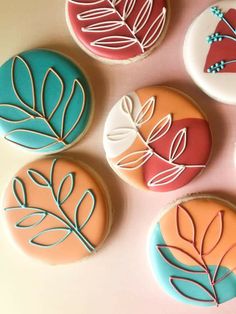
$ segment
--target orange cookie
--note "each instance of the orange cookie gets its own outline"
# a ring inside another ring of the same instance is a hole
[[[90,255],[98,249],[106,238],[109,232],[111,223],[111,214],[107,197],[105,192],[101,184],[93,174],[85,167],[69,159],[51,157],[37,160],[27,165],[18,172],[7,187],[3,200],[4,216],[7,228],[14,241],[24,252],[33,257],[42,260],[51,264],[63,264],[73,262]]]
[[[107,158],[111,166],[120,177],[130,184],[138,188],[160,192],[164,192],[177,189],[187,184],[205,168],[210,155],[212,143],[211,133],[208,121],[205,116],[196,105],[194,101],[182,93],[169,87],[154,86],[137,90],[123,97],[112,109],[107,119],[104,132],[104,146]]]

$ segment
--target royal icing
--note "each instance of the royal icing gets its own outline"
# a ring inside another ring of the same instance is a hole
[[[208,160],[211,149],[211,134],[208,122],[204,116],[195,105],[193,101],[181,93],[168,87],[151,87],[138,90],[123,97],[112,109],[107,119],[104,132],[104,146],[109,163],[119,176],[132,185],[142,189],[162,192],[177,189],[188,183],[205,168]]]
[[[235,47],[236,43],[236,25],[235,21],[236,13],[236,6],[235,1],[231,1],[227,0],[213,5],[201,14],[192,24],[186,36],[184,47],[184,57],[187,70],[194,80],[208,95],[217,100],[229,104],[236,104],[236,96],[234,83],[235,79],[236,67]]]
[[[50,153],[60,151],[66,149],[78,140],[87,129],[92,110],[91,95],[91,91],[87,81],[81,70],[68,59],[62,55],[51,51],[37,49],[22,53],[13,57],[0,67],[0,82],[1,86],[0,95],[0,134],[8,141],[28,150],[39,153]]]
[[[75,40],[94,56],[114,61],[121,61],[133,59],[146,54],[160,41],[167,25],[168,15],[168,1],[164,0],[115,0],[87,1],[67,0],[66,12],[69,28]]]
[[[32,162],[19,171],[9,184],[4,196],[4,216],[8,230],[16,244],[26,253],[31,256],[42,260],[52,264],[57,264],[73,262],[91,254],[101,245],[108,233],[111,219],[107,199],[102,187],[87,170],[76,163],[68,159],[59,158],[55,159],[51,158],[47,158]]]
[[[173,297],[180,301],[191,304],[201,306],[216,306],[229,300],[236,296],[235,288],[236,280],[236,240],[234,236],[234,232],[236,223],[236,216],[234,207],[225,201],[209,196],[197,196],[180,201],[163,215],[153,229],[151,235],[149,245],[149,254],[152,267],[156,278],[165,291]]]

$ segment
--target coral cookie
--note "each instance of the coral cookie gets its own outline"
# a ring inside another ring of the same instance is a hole
[[[3,199],[4,217],[8,231],[16,244],[27,254],[35,258],[40,259],[51,264],[59,264],[73,262],[88,256],[99,248],[108,234],[110,227],[111,218],[109,204],[104,190],[99,182],[91,172],[86,170],[86,166],[81,166],[71,160],[59,158],[59,159],[48,158],[35,161],[29,164],[19,171],[8,186]]]
[[[223,200],[209,196],[202,196],[200,195],[180,200],[171,206],[162,216],[156,224],[151,233],[149,244],[149,255],[153,271],[158,282],[168,294],[180,301],[191,304],[201,306],[216,306],[230,300],[236,296],[236,238],[235,234],[236,222],[236,216],[235,207],[231,204]]]
[[[37,153],[50,153],[60,151],[66,149],[77,141],[84,134],[88,127],[92,111],[92,106],[91,91],[87,81],[84,75],[79,68],[68,59],[62,55],[48,50],[32,50],[15,56],[0,67],[0,134],[7,140],[21,147]]]
[[[171,88],[165,87],[150,87],[138,90],[124,97],[114,106],[109,115],[105,126],[104,137],[104,145],[108,161],[117,174],[126,181],[135,187],[147,190],[162,192],[174,190],[187,184],[198,174],[204,169],[208,160],[211,150],[212,141],[209,125],[205,117],[196,106],[194,102],[187,96]]]
[[[193,79],[206,94],[217,100],[227,104],[236,104],[236,91],[235,87],[236,75],[236,1],[221,1],[215,5],[212,6],[202,13],[193,23],[186,36],[184,47],[184,57],[187,70]]]
[[[66,9],[66,13],[67,23],[71,33],[75,40],[86,52],[102,61],[119,62],[119,63],[133,61],[147,56],[160,42],[163,38],[166,31],[169,17],[168,0],[88,0],[67,0]]]

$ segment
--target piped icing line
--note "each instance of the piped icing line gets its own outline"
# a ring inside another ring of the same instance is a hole
[[[216,6],[212,6],[210,10],[214,16],[218,17],[219,19],[225,23],[232,32],[234,36],[227,35],[225,34],[221,34],[218,32],[208,36],[206,41],[210,44],[214,44],[216,42],[220,42],[225,39],[236,41],[236,30],[227,19],[225,15],[221,9]],[[208,73],[214,74],[218,73],[224,69],[227,65],[234,63],[236,63],[236,60],[229,60],[227,61],[223,60],[219,60],[218,62],[210,66],[207,70]]]
[[[151,15],[153,7],[153,0],[146,0],[140,9],[138,14],[134,21],[133,25],[130,26],[127,20],[132,13],[135,7],[137,2],[136,0],[108,0],[94,1],[87,3],[80,1],[69,0],[70,3],[83,6],[90,5],[95,5],[103,3],[110,5],[110,8],[106,7],[101,7],[87,10],[77,15],[78,20],[83,21],[94,20],[116,14],[119,20],[112,20],[97,22],[81,29],[84,32],[101,33],[101,34],[118,29],[122,27],[126,27],[130,34],[130,36],[113,35],[111,36],[101,37],[90,43],[91,46],[114,50],[119,50],[127,48],[137,44],[140,49],[140,53],[143,53],[156,43],[161,35],[165,26],[167,18],[167,9],[163,6],[161,13],[156,18],[146,32],[142,39],[139,38],[139,33],[147,24]],[[124,5],[122,14],[117,8],[117,5],[124,1]]]
[[[121,109],[129,118],[131,125],[129,128],[116,128],[106,135],[108,140],[113,141],[121,141],[132,133],[134,132],[146,148],[143,150],[133,152],[122,157],[115,165],[118,169],[129,171],[133,171],[140,168],[153,156],[163,161],[168,164],[170,168],[155,175],[147,183],[149,187],[154,187],[163,186],[173,182],[188,168],[205,168],[207,165],[185,165],[176,163],[176,160],[183,154],[187,147],[187,140],[188,130],[185,128],[181,129],[176,135],[173,140],[169,152],[169,159],[165,158],[152,148],[151,144],[157,141],[165,136],[171,128],[173,121],[172,115],[171,113],[164,117],[159,121],[155,125],[146,139],[139,128],[142,126],[153,118],[156,107],[156,97],[149,98],[144,104],[141,109],[135,117],[133,116],[134,108],[133,99],[129,96],[123,96],[121,103]]]
[[[176,230],[179,237],[190,245],[198,257],[197,259],[185,250],[176,246],[159,244],[155,245],[158,252],[166,263],[186,273],[200,273],[208,275],[209,288],[196,281],[188,278],[171,276],[170,279],[170,283],[172,286],[179,294],[188,299],[200,302],[214,302],[218,307],[219,303],[219,297],[216,290],[217,285],[231,275],[236,268],[236,266],[225,273],[222,277],[218,278],[220,268],[223,264],[224,259],[236,248],[236,243],[233,244],[223,255],[216,266],[214,273],[212,274],[208,265],[207,264],[205,257],[211,254],[216,249],[222,238],[224,231],[224,211],[221,210],[211,219],[204,232],[198,248],[196,241],[197,229],[193,217],[186,207],[182,205],[177,205],[176,210]],[[201,300],[192,296],[187,295],[181,291],[181,290],[174,282],[187,281],[197,286],[206,292],[211,296],[211,300]],[[166,256],[164,250],[168,249],[172,252],[178,252],[189,259],[189,261],[194,262],[201,270],[197,270],[189,269],[175,263]],[[183,234],[180,224],[180,213],[185,215],[192,230],[189,237]],[[215,224],[220,232],[216,236],[216,240],[210,242],[210,248],[205,249],[206,238]]]
[[[30,211],[31,212],[16,222],[15,227],[18,229],[26,229],[33,228],[41,224],[49,216],[55,219],[55,222],[61,223],[61,226],[57,226],[45,229],[39,232],[29,240],[29,244],[43,248],[51,248],[64,242],[72,234],[77,237],[88,252],[91,253],[95,251],[95,248],[82,232],[84,228],[89,222],[96,208],[96,198],[92,190],[90,189],[85,190],[83,194],[77,203],[74,213],[74,220],[70,219],[63,207],[63,205],[71,195],[74,189],[75,181],[75,173],[68,173],[61,181],[57,192],[55,191],[54,180],[54,175],[57,159],[54,159],[51,166],[50,173],[50,177],[48,178],[35,169],[28,169],[27,173],[33,184],[34,184],[43,189],[47,189],[54,201],[57,208],[58,213],[55,213],[49,210],[43,208],[31,206],[28,203],[26,186],[22,179],[17,177],[12,180],[12,192],[19,206],[9,207],[4,209],[6,212],[24,210]],[[56,231],[64,231],[65,235],[59,240],[49,244],[40,242],[40,236]],[[83,223],[79,223],[79,215],[81,206],[87,196],[91,199],[92,203],[88,216]],[[70,183],[69,189],[65,197],[61,200],[61,191],[66,182]],[[39,217],[38,221],[35,223],[27,224],[27,220],[33,217]]]
[[[11,82],[12,88],[17,99],[23,107],[15,104],[0,104],[0,108],[6,108],[13,109],[25,115],[25,118],[14,120],[0,116],[0,120],[7,122],[16,124],[33,120],[42,120],[48,128],[49,133],[46,133],[26,128],[13,129],[3,136],[8,141],[34,151],[39,151],[53,146],[59,143],[63,144],[65,146],[69,145],[66,140],[75,129],[82,117],[85,109],[86,100],[86,96],[84,88],[79,80],[75,79],[73,83],[70,95],[66,103],[61,119],[61,130],[59,135],[55,129],[51,121],[58,108],[60,107],[65,90],[65,86],[63,80],[56,70],[51,67],[47,70],[43,79],[40,96],[41,104],[41,111],[37,110],[38,107],[36,103],[35,84],[33,75],[29,65],[23,57],[18,55],[13,58],[11,69]],[[15,70],[16,60],[22,63],[26,70],[30,79],[31,89],[32,103],[28,104],[19,93],[16,85],[15,74]],[[51,113],[47,116],[45,104],[45,94],[46,86],[49,75],[53,75],[58,81],[60,85],[60,94]],[[65,133],[65,126],[66,114],[77,89],[79,89],[82,94],[82,102],[80,111],[76,120],[71,128]],[[13,140],[11,136],[19,133],[39,135],[46,138],[52,139],[51,143],[36,148],[28,146]]]

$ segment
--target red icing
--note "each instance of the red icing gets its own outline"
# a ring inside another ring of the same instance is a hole
[[[236,46],[236,42],[232,40],[225,38],[221,41],[212,43],[207,58],[204,70],[206,72],[209,67],[220,61],[228,61],[235,60],[236,58],[236,52],[235,54]],[[224,21],[220,21],[217,26],[215,32],[215,33],[219,33],[222,35],[227,35],[236,37],[232,30],[228,27]],[[230,9],[224,16],[231,25],[235,28],[236,28],[236,10],[234,9]],[[232,73],[236,72],[236,63],[231,63],[233,64],[227,64],[224,69],[223,69],[218,73]]]
[[[97,56],[110,59],[117,60],[126,60],[141,55],[143,52],[139,44],[135,44],[130,47],[122,49],[112,50],[99,47],[95,47],[90,44],[100,38],[110,36],[120,36],[131,37],[132,33],[126,26],[107,32],[94,33],[90,32],[83,32],[82,29],[96,23],[107,21],[117,21],[121,20],[117,13],[112,14],[101,18],[97,18],[92,20],[86,20],[84,21],[78,20],[77,15],[85,11],[98,8],[111,8],[110,0],[105,0],[102,2],[94,5],[94,4],[89,5],[89,4],[84,5],[68,2],[68,6],[67,10],[69,19],[71,26],[76,38],[91,52]],[[150,17],[145,27],[137,33],[137,38],[141,41],[144,37],[148,30],[152,24],[163,10],[163,8],[167,8],[167,0],[153,0],[153,5]],[[131,28],[136,18],[144,4],[146,0],[137,0],[133,10],[131,14],[126,21]],[[122,13],[126,0],[122,0],[116,7],[119,12]],[[86,3],[86,0],[81,0],[80,2]],[[150,32],[150,38],[153,34],[153,32]]]
[[[152,148],[160,155],[168,160],[171,144],[176,135],[181,129],[186,128],[187,130],[187,145],[185,150],[179,158],[175,160],[175,163],[181,165],[205,165],[208,161],[212,145],[212,140],[209,125],[207,121],[200,119],[184,119],[182,120],[174,121],[172,126],[166,135],[152,144]],[[149,187],[150,190],[161,192],[165,192],[177,189],[189,183],[194,177],[200,173],[203,168],[188,168],[183,171],[181,175],[172,182],[158,187]],[[153,155],[143,166],[143,173],[145,182],[148,183],[154,176],[164,171],[174,167]]]

